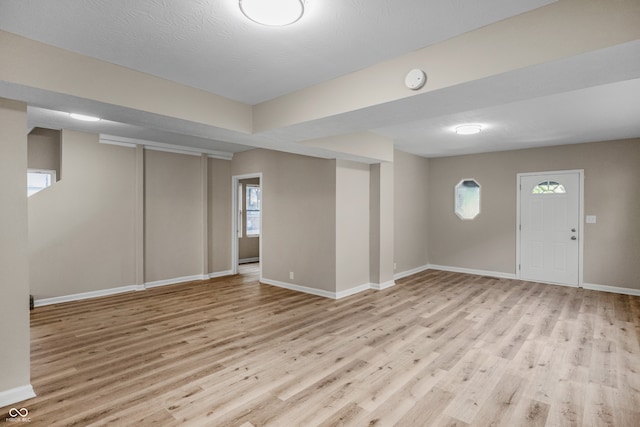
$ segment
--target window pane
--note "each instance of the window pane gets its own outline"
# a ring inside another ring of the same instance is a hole
[[[457,216],[462,219],[474,219],[480,212],[480,185],[474,180],[463,180],[455,186],[455,208],[454,210]]]
[[[566,193],[565,187],[561,184],[557,182],[553,181],[545,181],[540,183],[532,189],[532,194],[562,194]]]
[[[49,187],[52,183],[53,174],[50,172],[27,172],[27,190],[28,197],[40,191],[45,188]]]
[[[237,238],[241,238],[243,234],[243,220],[242,222],[243,214],[243,198],[242,185],[241,182],[238,186],[238,190],[237,194],[238,200],[238,207],[237,230]]]
[[[260,210],[260,187],[256,186],[252,186],[248,185],[246,188],[247,200],[246,207],[247,211],[254,210]]]
[[[260,235],[260,220],[261,198],[260,186],[254,185],[246,185],[246,235],[251,236]]]
[[[256,235],[260,234],[260,211],[247,211],[246,214],[247,221],[246,228],[246,235]]]

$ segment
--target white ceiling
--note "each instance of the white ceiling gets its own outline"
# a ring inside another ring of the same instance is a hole
[[[236,0],[201,0],[179,1],[157,0],[0,0],[0,29],[217,94],[252,105],[347,74],[553,2],[549,0],[487,0],[482,2],[466,0],[306,0],[307,14],[294,25],[281,28],[263,27],[242,17]],[[86,100],[17,87],[0,82],[0,94],[28,101],[29,126],[61,127],[231,152],[262,146],[306,153],[295,141],[366,130],[393,138],[398,149],[429,157],[634,137],[640,135],[640,42],[628,44],[486,79],[469,85],[428,94],[250,136],[118,108]],[[487,123],[487,129],[475,137],[461,137],[450,132],[453,125],[467,121]],[[78,123],[56,112],[74,109],[110,119],[96,124]]]
[[[481,2],[460,0],[307,0],[304,18],[294,25],[278,28],[262,26],[246,19],[240,12],[237,0],[199,0],[179,1],[157,0],[0,0],[0,28],[19,35],[211,92],[252,105],[321,82],[349,73],[552,2],[554,0],[490,0]]]

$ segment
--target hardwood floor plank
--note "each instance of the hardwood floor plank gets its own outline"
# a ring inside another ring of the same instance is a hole
[[[566,349],[565,347],[544,343],[544,347],[533,371],[530,375],[527,390],[525,394],[530,398],[534,400],[549,404],[553,404],[557,394],[559,379],[558,377],[564,364]]]
[[[594,341],[592,361],[589,372],[589,381],[592,383],[599,384],[610,387],[617,388],[618,383],[616,346],[613,341],[602,339],[596,339]]]
[[[444,412],[445,414],[467,423],[472,423],[476,418],[478,413],[487,400],[491,397],[490,392],[494,389],[501,379],[505,372],[507,372],[508,362],[504,359],[488,354],[485,360],[475,374],[465,381],[465,387],[455,394],[451,402],[446,408]],[[448,378],[441,380],[444,388]]]
[[[521,425],[520,420],[514,419],[515,412],[519,402],[524,394],[524,388],[526,381],[521,377],[507,373],[505,373],[490,393],[491,393],[484,403],[480,405],[480,410],[476,415],[472,421],[475,426],[506,426]]]
[[[621,425],[615,421],[620,418],[619,410],[614,410],[614,393],[609,387],[598,384],[587,384],[587,392],[585,397],[584,414],[584,420],[589,420],[590,424],[594,426],[612,426]]]
[[[38,396],[19,404],[28,409],[32,426],[140,425],[145,426],[364,426],[368,425],[429,426],[564,426],[601,425],[638,427],[640,417],[640,297],[457,273],[429,270],[398,280],[396,286],[384,291],[369,291],[336,301],[260,284],[257,265],[243,265],[238,275],[37,308],[31,312],[32,383]],[[0,408],[0,425],[6,421],[10,407]]]
[[[395,393],[404,387],[414,379],[419,372],[428,367],[438,354],[427,351],[423,353],[410,351],[409,354],[405,354],[402,358],[393,360],[384,366],[379,366],[376,371],[382,374],[374,380],[359,384],[360,395],[364,397],[355,400],[359,405],[369,412],[373,412]],[[369,381],[373,378],[369,376]]]
[[[412,427],[418,427],[430,425],[436,421],[440,416],[443,410],[453,398],[453,394],[437,387],[433,387],[413,405],[411,400],[401,397],[402,394],[393,397],[385,407],[382,407],[378,412],[371,415],[371,420],[367,425],[394,425]]]
[[[515,411],[510,421],[510,425],[516,425],[520,427],[524,427],[528,426],[535,427],[543,427],[547,425],[547,421],[550,405],[526,398],[521,398],[518,403]]]
[[[586,425],[584,415],[586,389],[586,384],[576,383],[569,381],[558,382],[556,386],[556,392],[552,404],[550,404],[547,422],[547,426],[562,426],[579,427]]]
[[[520,350],[527,338],[534,328],[533,326],[525,323],[516,324],[516,325],[508,336],[505,337],[501,345],[499,345],[496,355],[502,358],[509,359],[513,359]]]
[[[354,420],[361,416],[364,410],[353,402],[349,402],[348,404],[341,408],[337,411],[330,417],[318,424],[318,427],[342,427],[346,426],[353,425]]]

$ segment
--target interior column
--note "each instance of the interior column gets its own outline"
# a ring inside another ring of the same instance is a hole
[[[0,98],[0,263],[2,295],[0,299],[0,364],[2,368],[0,378],[0,406],[6,406],[34,396],[33,390],[30,384],[30,338],[28,261],[27,162],[27,133],[26,104]]]
[[[390,162],[371,165],[370,174],[370,278],[372,286],[376,289],[384,289],[395,284],[393,276],[394,272],[394,193],[393,170],[394,164]]]

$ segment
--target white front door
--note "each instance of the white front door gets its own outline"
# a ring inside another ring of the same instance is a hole
[[[520,256],[519,275],[522,280],[555,283],[573,286],[579,286],[580,268],[581,211],[581,175],[579,171],[538,174],[519,174],[520,208],[519,232],[520,236]]]

